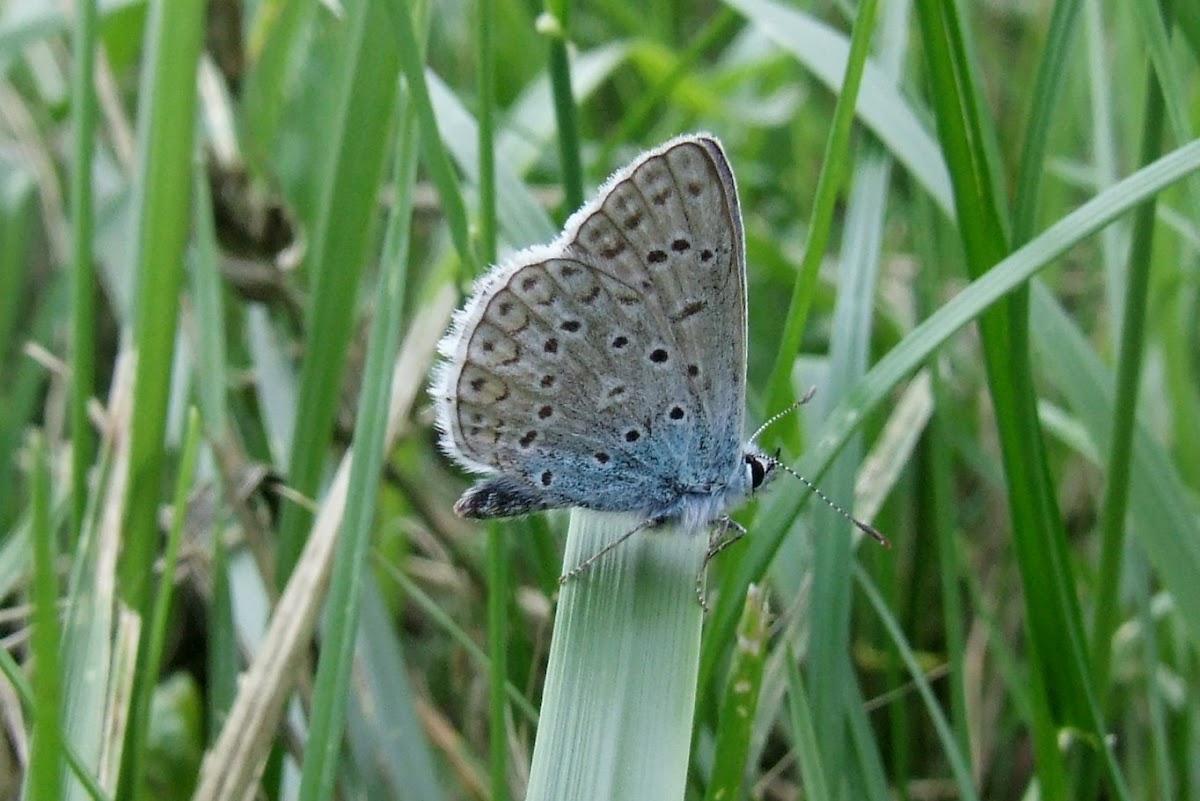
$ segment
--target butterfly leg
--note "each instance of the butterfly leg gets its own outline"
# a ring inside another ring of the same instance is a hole
[[[745,536],[747,532],[745,528],[727,515],[718,520],[720,525],[714,529],[709,541],[709,546],[697,576],[696,583],[697,598],[706,613],[708,608],[705,596],[705,582],[707,566],[711,559],[725,549]],[[735,531],[732,535],[726,536],[731,528]]]
[[[561,585],[578,576],[586,570],[594,563],[623,543],[639,531],[658,526],[663,522],[663,518],[656,517],[649,519],[611,541],[598,551],[570,570],[559,577],[559,584]]]

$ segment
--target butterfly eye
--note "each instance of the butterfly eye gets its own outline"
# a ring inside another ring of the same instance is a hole
[[[762,485],[766,477],[767,469],[762,459],[755,455],[747,454],[744,458],[750,472],[751,482],[751,489],[756,490]]]

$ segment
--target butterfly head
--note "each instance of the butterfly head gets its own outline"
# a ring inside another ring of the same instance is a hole
[[[775,478],[778,460],[749,447],[743,454],[744,469],[748,484],[750,495],[756,492]]]

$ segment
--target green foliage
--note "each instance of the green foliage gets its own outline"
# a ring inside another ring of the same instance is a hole
[[[10,763],[32,799],[240,798],[257,781],[270,798],[741,798],[1189,798],[1197,795],[1200,577],[1200,177],[1200,13],[1192,1],[972,3],[936,0],[788,5],[776,0],[572,4],[118,0],[60,4],[13,0],[0,13],[0,674],[15,692],[0,692],[0,778]],[[738,518],[750,535],[709,564],[704,616],[693,591],[704,536],[642,531],[561,589],[555,579],[632,523],[574,514],[564,558],[565,514],[471,526],[449,511],[467,481],[437,450],[425,392],[437,342],[470,279],[514,249],[549,240],[583,195],[645,148],[696,129],[720,135],[738,178],[748,243],[751,427],[815,384],[815,401],[763,434],[793,467],[890,536],[892,551],[854,541],[849,524],[785,476]]]

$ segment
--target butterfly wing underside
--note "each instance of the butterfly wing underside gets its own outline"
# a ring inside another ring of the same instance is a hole
[[[444,448],[468,469],[495,475],[464,494],[456,508],[466,516],[493,517],[568,506],[669,516],[686,495],[717,490],[741,467],[746,362],[746,321],[743,231],[734,178],[718,141],[707,136],[688,136],[654,149],[612,177],[594,200],[572,216],[558,241],[523,251],[484,277],[441,347],[446,360],[435,390]]]

